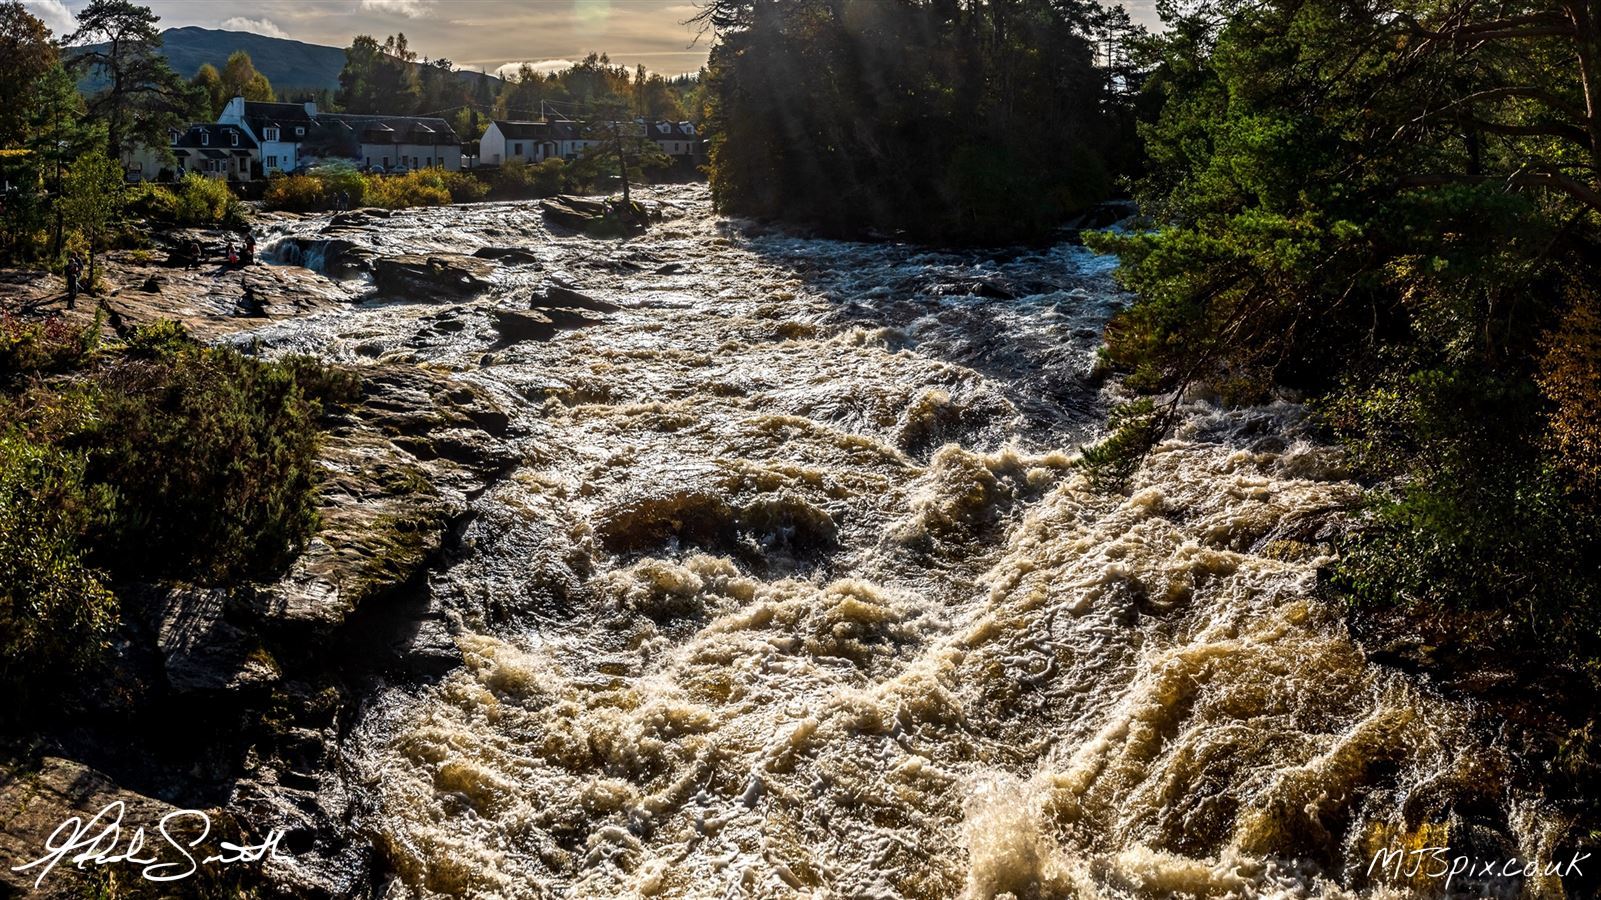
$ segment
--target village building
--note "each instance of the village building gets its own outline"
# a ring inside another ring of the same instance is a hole
[[[296,172],[321,162],[344,161],[363,168],[395,172],[434,167],[457,171],[462,168],[462,147],[458,135],[444,119],[433,117],[369,115],[318,112],[315,103],[284,103],[249,101],[237,96],[228,101],[216,123],[195,123],[182,131],[174,130],[166,148],[138,147],[124,156],[127,178],[136,181],[178,177],[190,170],[236,182]]]
[[[479,164],[493,166],[515,161],[526,163],[536,163],[552,158],[575,159],[586,149],[600,143],[585,136],[579,124],[564,118],[534,121],[493,120],[480,141]]]
[[[586,149],[599,142],[586,137],[578,123],[563,119],[549,120],[493,120],[480,141],[479,164],[492,166],[510,162],[536,163],[553,157],[574,160]],[[638,121],[635,125],[643,125],[647,134],[677,163],[694,164],[704,161],[704,143],[692,122],[648,122]]]

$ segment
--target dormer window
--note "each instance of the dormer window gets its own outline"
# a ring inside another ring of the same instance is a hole
[[[175,130],[169,130],[170,145],[177,146],[181,136],[179,132]]]
[[[231,145],[237,147],[239,143],[239,136],[237,132],[230,131],[229,133],[231,141]]]
[[[267,141],[275,142],[279,140],[279,129],[276,127],[268,127],[264,129],[264,139]]]
[[[201,134],[202,145],[209,146],[209,139],[210,135],[209,132],[202,131]]]

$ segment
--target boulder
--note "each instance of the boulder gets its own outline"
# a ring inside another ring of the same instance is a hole
[[[498,260],[507,265],[538,265],[543,261],[539,255],[529,249],[518,247],[508,247],[486,246],[477,249],[472,255],[477,258]]]
[[[551,339],[560,328],[551,317],[540,311],[529,311],[502,309],[494,309],[491,313],[495,321],[495,326],[501,337],[498,346],[502,347],[515,343],[531,340],[545,341]]]
[[[533,307],[568,308],[580,308],[600,312],[612,312],[622,309],[619,305],[592,297],[561,281],[553,280],[536,293],[532,302]]]
[[[373,277],[381,293],[424,301],[471,296],[487,288],[492,266],[479,259],[459,254],[417,255],[408,254],[376,259]]]
[[[650,216],[642,204],[635,202],[626,205],[609,203],[605,200],[561,195],[541,202],[541,209],[547,222],[594,236],[619,236],[643,231]]]
[[[606,322],[605,318],[590,316],[569,308],[541,306],[535,306],[532,314],[543,316],[559,328],[566,329],[582,328]]]

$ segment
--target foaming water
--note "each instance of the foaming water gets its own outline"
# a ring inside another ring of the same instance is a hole
[[[530,206],[490,205],[398,215],[363,237],[379,253],[511,245],[533,249],[543,265],[501,268],[488,296],[454,305],[380,303],[257,334],[271,345],[346,359],[430,364],[491,390],[512,412],[526,462],[479,500],[458,552],[429,579],[431,598],[454,618],[466,665],[431,686],[388,691],[360,726],[350,760],[375,812],[366,823],[397,871],[396,897],[1393,897],[1437,895],[1438,883],[1370,873],[1375,851],[1467,841],[1487,855],[1547,858],[1548,816],[1506,787],[1509,762],[1456,708],[1402,675],[1367,664],[1333,612],[1311,598],[1330,540],[1360,498],[1335,453],[1309,438],[1293,405],[1227,412],[1195,405],[1177,434],[1154,451],[1126,495],[1097,494],[1070,464],[1075,447],[1098,429],[1106,398],[1091,376],[1100,325],[1125,301],[1109,282],[1110,261],[1072,246],[984,255],[803,239],[710,217],[701,188],[666,195],[692,214],[625,244],[546,234]],[[490,311],[554,275],[624,307],[605,324],[498,349]],[[1559,896],[1555,878],[1487,886],[1506,895]]]

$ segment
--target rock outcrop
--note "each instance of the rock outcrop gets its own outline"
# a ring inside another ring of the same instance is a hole
[[[374,264],[374,280],[380,294],[413,300],[432,301],[473,296],[488,287],[488,279],[494,267],[480,259],[460,254],[444,254],[422,255],[403,254],[396,256],[378,258]]]

